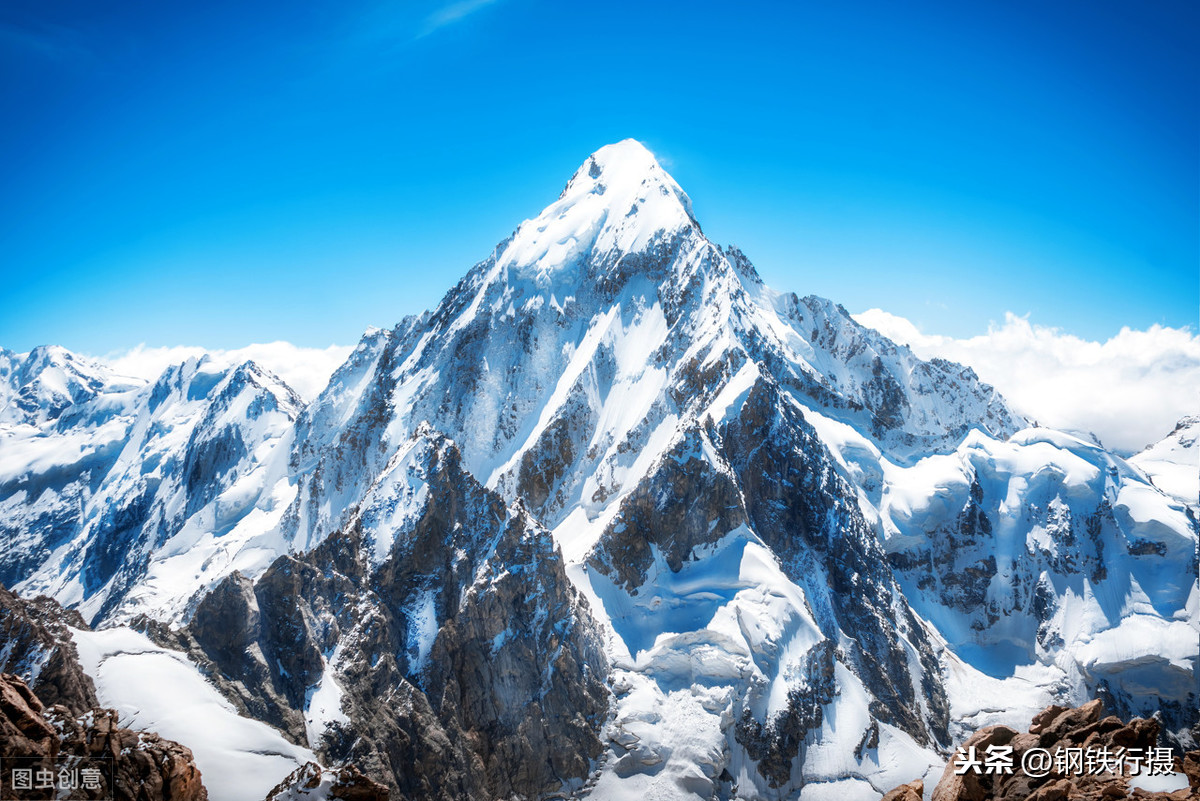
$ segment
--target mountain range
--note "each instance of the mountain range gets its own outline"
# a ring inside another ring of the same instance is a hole
[[[305,761],[354,766],[402,798],[878,798],[891,786],[940,774],[952,748],[980,727],[1001,722],[1020,730],[1049,702],[1079,705],[1097,696],[1120,716],[1158,716],[1168,746],[1196,747],[1200,645],[1196,417],[1130,460],[1074,435],[1032,425],[968,367],[925,359],[856,322],[836,302],[770,290],[741,251],[707,240],[684,192],[641,144],[628,139],[591,154],[554,202],[467,272],[433,310],[367,333],[311,403],[261,365],[190,358],[147,383],[53,345],[22,354],[0,350],[0,582],[24,598],[47,595],[74,615],[66,628],[101,701],[192,750],[213,799],[258,799]],[[2,662],[37,685],[39,653],[6,649]],[[205,714],[179,714],[180,697]]]

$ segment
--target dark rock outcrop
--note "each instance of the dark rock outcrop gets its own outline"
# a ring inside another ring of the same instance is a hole
[[[117,801],[207,801],[208,797],[190,749],[152,733],[133,731],[119,726],[116,710],[96,708],[78,716],[61,703],[47,707],[22,679],[12,674],[0,674],[0,752],[10,764],[57,773],[62,767],[98,770],[101,775],[94,788],[88,789],[83,781],[58,798],[75,799],[111,798]],[[46,790],[23,791],[5,783],[2,796],[4,800],[45,797]]]
[[[971,769],[960,774],[958,758],[952,758],[932,794],[932,801],[1104,801],[1110,799],[1137,798],[1188,801],[1200,800],[1200,751],[1191,751],[1182,758],[1172,757],[1173,771],[1186,773],[1190,787],[1170,792],[1152,792],[1130,786],[1131,773],[1127,763],[1120,771],[1088,769],[1084,754],[1115,753],[1124,748],[1127,753],[1145,754],[1159,746],[1159,724],[1155,719],[1134,718],[1127,723],[1115,716],[1103,716],[1103,703],[1097,699],[1077,708],[1052,705],[1035,716],[1026,734],[1002,725],[985,726],[966,740],[956,754],[969,754],[972,748],[980,760],[990,748],[1011,749],[1012,770],[991,773]],[[1036,749],[1043,749],[1052,758],[1045,772],[1025,766],[1025,756]],[[909,791],[917,782],[894,789],[884,796],[884,801],[909,801]],[[1071,749],[1081,749],[1080,764],[1073,767],[1055,760],[1055,754],[1064,755]],[[1144,774],[1148,769],[1144,762],[1139,769]]]
[[[789,692],[785,709],[765,726],[753,718],[749,709],[744,710],[742,718],[735,732],[736,739],[758,763],[758,770],[766,778],[773,789],[784,786],[791,775],[793,761],[802,753],[808,732],[820,727],[824,718],[823,707],[832,701],[838,692],[834,678],[835,650],[830,640],[824,640],[810,651],[803,688],[794,688]]]
[[[60,704],[75,714],[81,714],[99,705],[93,682],[79,664],[77,650],[67,630],[68,626],[86,629],[86,624],[77,611],[63,609],[55,600],[43,596],[28,600],[22,599],[0,585],[0,671],[15,674],[28,684],[46,705]]]
[[[608,708],[607,662],[586,603],[567,578],[561,556],[550,535],[519,504],[512,509],[464,470],[456,445],[427,430],[414,441],[413,459],[395,465],[344,531],[336,533],[307,554],[281,557],[255,582],[233,573],[199,603],[190,625],[181,632],[153,631],[152,636],[187,651],[241,711],[281,728],[292,740],[310,745],[327,764],[351,763],[388,785],[394,799],[535,798],[583,783],[602,748],[599,733]],[[338,684],[341,700],[331,719],[315,724],[310,708],[313,691],[327,681]],[[421,487],[417,504],[396,530],[395,508],[410,501],[411,480]],[[380,540],[391,544],[381,560]]]
[[[370,779],[352,765],[335,768],[322,768],[315,763],[310,762],[298,768],[282,780],[268,795],[266,801],[303,801],[307,799],[336,799],[340,801],[389,801],[389,792],[386,786]]]

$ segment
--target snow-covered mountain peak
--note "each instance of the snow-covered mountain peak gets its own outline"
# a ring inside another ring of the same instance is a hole
[[[590,161],[594,163],[602,170],[615,164],[628,166],[636,165],[645,170],[653,168],[660,168],[656,159],[645,145],[633,138],[627,138],[618,142],[603,146],[590,156]]]
[[[37,425],[58,419],[68,408],[83,403],[99,394],[112,394],[126,392],[143,386],[146,381],[121,375],[104,365],[75,354],[60,346],[44,344],[25,354],[16,354],[0,348],[0,423]]]
[[[1197,444],[1200,439],[1200,415],[1189,415],[1180,419],[1173,430],[1159,441],[1148,446],[1128,461],[1145,472],[1157,487],[1187,505],[1196,508],[1200,503],[1197,496],[1200,491],[1200,448]]]
[[[48,594],[104,627],[146,616],[181,628],[237,704],[318,751],[376,766],[394,783],[443,781],[461,792],[403,791],[407,797],[776,798],[880,799],[881,789],[941,768],[948,747],[981,726],[1023,720],[1047,703],[1097,697],[1123,718],[1156,710],[1171,743],[1192,744],[1195,718],[1197,427],[1192,419],[1129,463],[1085,437],[1029,426],[967,366],[926,360],[855,320],[835,301],[771,290],[737,248],[720,249],[699,230],[686,195],[642,145],[626,140],[589,156],[558,199],[471,269],[432,310],[368,332],[307,406],[272,372],[228,353],[172,364],[151,384],[123,391],[63,350],[0,355],[0,406],[21,416],[0,419],[0,582],[28,595]],[[479,767],[478,788],[493,774],[530,776],[528,785],[471,790],[474,766],[518,765],[514,772]],[[525,770],[561,753],[579,755],[548,773]]]
[[[1187,415],[1179,420],[1168,438],[1176,440],[1185,448],[1194,447],[1200,436],[1200,415]],[[1149,448],[1156,447],[1157,443],[1147,447]]]
[[[690,200],[670,175],[665,171],[651,152],[641,143],[633,139],[627,139],[603,147],[591,154],[576,171],[560,195],[560,200],[572,195],[577,196],[591,192],[606,194],[610,188],[618,192],[627,192],[643,186],[658,185],[665,186],[690,210]]]
[[[557,200],[535,218],[524,222],[497,254],[497,267],[542,288],[554,285],[577,285],[585,276],[578,269],[586,263],[596,266],[611,266],[625,256],[643,253],[685,231],[698,228],[689,197],[643,145],[631,139],[600,148],[579,167]]]

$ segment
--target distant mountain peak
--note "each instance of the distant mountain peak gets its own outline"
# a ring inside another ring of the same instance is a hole
[[[1197,508],[1200,489],[1197,473],[1197,452],[1200,448],[1200,415],[1186,415],[1179,420],[1173,429],[1160,440],[1147,446],[1144,450],[1131,457],[1129,461],[1147,474],[1158,488],[1192,508]]]
[[[36,425],[56,419],[71,406],[81,403],[101,393],[123,392],[146,384],[142,380],[120,375],[107,366],[75,354],[58,345],[40,345],[23,355],[5,351],[0,354],[0,423],[28,423]]]

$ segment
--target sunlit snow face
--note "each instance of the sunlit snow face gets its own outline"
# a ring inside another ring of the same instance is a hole
[[[656,236],[694,224],[689,198],[642,145],[631,139],[598,150],[572,177],[557,202],[548,207],[536,218],[523,223],[501,255],[497,267],[513,270],[520,278],[532,281],[540,288],[556,285],[569,285],[580,278],[572,269],[584,254],[635,253],[642,251]]]

